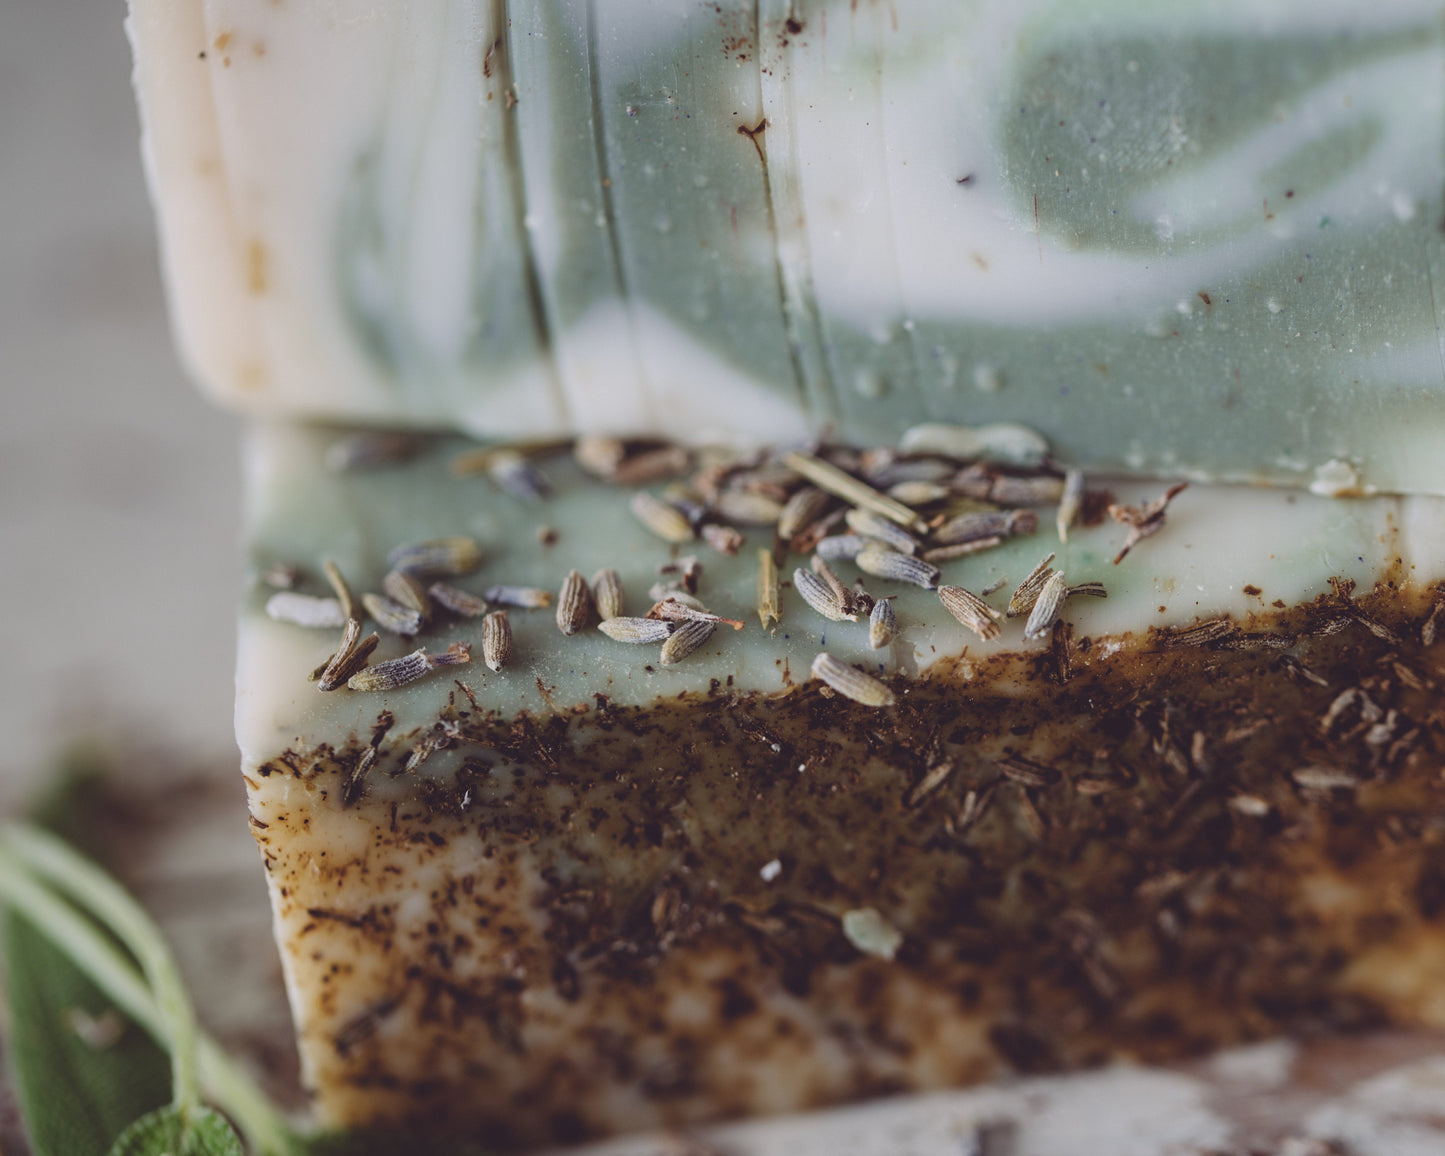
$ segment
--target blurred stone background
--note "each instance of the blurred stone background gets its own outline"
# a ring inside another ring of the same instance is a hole
[[[66,751],[91,746],[111,768],[112,786],[95,800],[101,821],[97,847],[163,923],[176,948],[205,1022],[258,1071],[282,1101],[295,1105],[299,1088],[262,874],[247,827],[232,731],[234,609],[240,585],[238,422],[205,404],[182,374],[171,350],[152,216],[143,178],[123,0],[0,0],[0,736],[0,816],[14,816],[43,788]],[[0,1150],[11,1156],[25,1151],[0,1064]]]
[[[0,432],[0,763],[0,807],[11,814],[63,746],[89,737],[185,750],[212,764],[232,760],[231,716],[234,602],[239,585],[237,425],[202,401],[183,376],[171,351],[157,261],[155,233],[141,168],[122,1],[6,0],[0,7]]]

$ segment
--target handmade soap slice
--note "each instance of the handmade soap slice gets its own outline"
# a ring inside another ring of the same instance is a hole
[[[1435,0],[1368,6],[1228,3],[1160,14],[1147,4],[731,1],[708,6],[649,0],[270,5],[133,0],[131,21],[147,158],[178,342],[194,376],[215,395],[255,412],[450,426],[492,435],[650,431],[690,441],[782,438],[828,427],[846,437],[890,438],[923,419],[1023,421],[1048,434],[1061,460],[1109,470],[1313,484],[1324,492],[1445,491],[1436,449],[1445,435],[1438,279],[1445,266],[1437,196],[1445,176],[1445,32]]]
[[[1445,1026],[1437,979],[1442,927],[1438,703],[1442,667],[1434,582],[1445,576],[1445,502],[1431,498],[1335,500],[1279,491],[1194,485],[1161,510],[1162,486],[1090,483],[1065,543],[1054,526],[1062,480],[885,451],[693,461],[683,484],[655,476],[675,451],[588,441],[577,457],[613,478],[653,479],[642,491],[583,474],[565,451],[510,458],[446,437],[376,470],[339,472],[327,464],[366,461],[347,434],[275,426],[254,430],[248,450],[248,523],[254,582],[242,611],[237,720],[253,830],[265,859],[305,1070],[324,1120],[466,1134],[499,1149],[810,1106],[1128,1056],[1154,1060],[1274,1033],[1390,1020]],[[325,599],[328,559],[354,594],[409,596],[393,565],[464,592],[434,591],[432,624],[405,638],[386,631],[352,686],[325,692],[307,678],[333,654],[343,631],[275,619],[273,582]],[[921,532],[935,564],[855,540],[873,532],[907,546],[877,515],[886,509]],[[863,506],[806,496],[801,472]],[[508,606],[509,646],[492,624],[468,614]],[[688,620],[689,597],[734,623]],[[608,629],[578,590],[594,576]],[[793,549],[775,548],[773,525],[782,507]],[[1033,573],[1042,612],[1016,591]],[[993,512],[981,498],[1044,503]],[[760,553],[779,560],[776,595]]]

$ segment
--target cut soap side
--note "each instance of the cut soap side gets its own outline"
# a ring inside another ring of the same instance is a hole
[[[693,442],[780,440],[830,426],[843,438],[892,438],[921,420],[1020,421],[1044,432],[1061,460],[1099,470],[1317,486],[1329,492],[1445,492],[1436,449],[1445,433],[1440,303],[1431,286],[1445,265],[1437,192],[1445,179],[1445,37],[1436,0],[1356,6],[1222,4],[1161,18],[1150,5],[915,1],[886,10],[843,3],[679,6],[618,0],[516,6],[480,0],[429,6],[133,2],[132,26],[148,161],[178,342],[193,373],[214,395],[256,413],[449,426],[492,436],[649,431]]]
[[[1156,1059],[1274,1032],[1375,1021],[1445,1024],[1430,965],[1441,947],[1440,861],[1428,834],[1439,822],[1438,649],[1419,640],[1444,563],[1445,502],[1425,498],[1347,501],[1197,486],[1177,499],[1165,528],[1112,567],[1122,526],[1077,526],[1063,548],[1046,531],[944,566],[944,580],[979,590],[1006,576],[994,605],[1050,550],[1074,582],[1103,580],[1108,599],[1072,598],[1051,637],[1026,645],[1018,618],[988,645],[966,632],[929,592],[867,579],[870,592],[896,594],[899,640],[882,653],[867,647],[868,622],[827,623],[785,587],[775,631],[756,627],[756,533],[735,558],[705,552],[698,593],[713,611],[742,620],[674,667],[590,629],[566,639],[552,609],[510,612],[516,638],[510,667],[452,666],[391,693],[320,692],[304,680],[335,639],[265,618],[259,582],[242,615],[237,724],[255,834],[265,856],[304,1064],[331,1123],[393,1123],[476,1136],[502,1148],[820,1104],[1125,1056]],[[464,532],[481,542],[484,568],[457,583],[478,592],[503,581],[557,589],[567,571],[617,567],[633,615],[673,551],[628,514],[626,492],[584,478],[564,459],[543,459],[557,496],[528,504],[446,470],[461,441],[442,441],[404,467],[339,476],[321,464],[331,433],[267,426],[249,444],[248,525],[256,573],[287,560],[314,574],[330,555],[358,590],[375,589],[398,542]],[[822,649],[886,681],[898,706],[868,710],[805,679]],[[480,637],[479,622],[449,621],[421,640],[431,651]],[[1170,633],[1228,613],[1237,631],[1195,644]],[[417,641],[387,639],[376,659],[413,650]],[[1117,497],[1141,505],[1156,489],[1120,487]]]

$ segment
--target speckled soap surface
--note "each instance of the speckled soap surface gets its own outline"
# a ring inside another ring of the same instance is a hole
[[[441,425],[494,434],[652,430],[687,440],[788,438],[829,425],[847,438],[887,438],[922,419],[1025,421],[1048,434],[1061,459],[1094,468],[1319,485],[1326,490],[1445,491],[1436,449],[1445,433],[1439,299],[1433,287],[1445,267],[1438,192],[1445,174],[1445,27],[1435,0],[1185,4],[819,0],[705,4],[668,0],[255,5],[133,2],[131,23],[150,174],[179,345],[195,378],[226,401],[257,412]]]
[[[462,1135],[502,1149],[803,1108],[1122,1058],[1157,1061],[1276,1033],[1377,1023],[1445,1024],[1435,978],[1442,941],[1438,708],[1445,501],[1427,497],[1342,500],[1278,490],[1194,485],[1176,496],[1163,526],[1114,565],[1126,528],[1112,520],[1074,525],[1063,544],[1044,505],[1035,532],[943,565],[942,580],[982,592],[1001,610],[1015,584],[1049,552],[1073,584],[1101,581],[1109,597],[1073,596],[1044,638],[1026,643],[1017,617],[987,644],[946,613],[936,592],[865,576],[869,593],[893,596],[899,631],[887,649],[870,649],[866,622],[827,622],[784,584],[774,627],[757,617],[758,529],[734,556],[659,540],[632,515],[629,489],[582,475],[565,450],[536,456],[556,492],[532,502],[449,468],[470,442],[436,438],[411,460],[372,472],[336,473],[325,462],[342,431],[281,426],[253,429],[248,450],[248,521],[254,580],[241,621],[237,721],[253,831],[265,861],[305,1075],[323,1120]],[[302,592],[327,593],[318,571],[329,556],[357,591],[375,591],[396,545],[454,533],[475,538],[482,565],[455,583],[474,593],[519,582],[558,591],[567,572],[617,568],[631,614],[695,552],[698,596],[715,612],[738,620],[674,666],[588,626],[565,637],[551,608],[511,611],[515,646],[500,672],[482,665],[479,621],[445,617],[417,638],[386,638],[371,661],[470,642],[473,658],[389,691],[321,690],[306,677],[335,648],[338,632],[271,620],[265,576],[295,565]],[[808,677],[822,648],[887,687],[894,705],[868,707]],[[1162,486],[1115,485],[1116,504],[1146,506]]]

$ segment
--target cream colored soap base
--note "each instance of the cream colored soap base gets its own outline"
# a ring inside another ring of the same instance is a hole
[[[985,645],[946,614],[935,593],[867,578],[874,595],[893,594],[901,633],[889,651],[869,651],[866,623],[829,623],[784,587],[776,629],[756,624],[756,533],[736,558],[702,552],[698,593],[715,612],[741,620],[673,667],[590,628],[567,639],[549,610],[515,611],[512,663],[447,667],[393,692],[318,692],[305,676],[334,646],[334,635],[268,620],[259,584],[243,620],[238,721],[254,831],[265,857],[305,1069],[323,1119],[463,1134],[506,1148],[807,1107],[1124,1058],[1162,1060],[1269,1035],[1385,1023],[1445,1024],[1435,984],[1442,944],[1437,650],[1433,641],[1441,502],[1429,499],[1359,501],[1198,486],[1177,498],[1165,527],[1114,567],[1121,525],[1076,526],[1063,548],[1048,528],[946,566],[943,580],[982,590],[997,576],[1017,582],[1049,551],[1075,581],[1102,580],[1110,597],[1072,599],[1045,639],[1022,643],[1018,619]],[[584,478],[563,458],[542,458],[557,495],[533,504],[446,471],[463,441],[439,441],[408,464],[366,475],[326,471],[327,433],[268,428],[252,438],[250,528],[258,574],[284,559],[312,573],[331,555],[358,590],[376,588],[393,545],[448,533],[474,534],[485,558],[467,589],[514,581],[556,588],[567,571],[617,566],[633,614],[646,611],[646,589],[681,551],[653,537],[627,512],[628,492]],[[822,648],[880,678],[897,705],[865,708],[807,677]],[[481,654],[476,622],[446,621],[423,639],[386,641],[374,659],[466,640]],[[1142,503],[1162,487],[1138,486],[1115,497]]]

